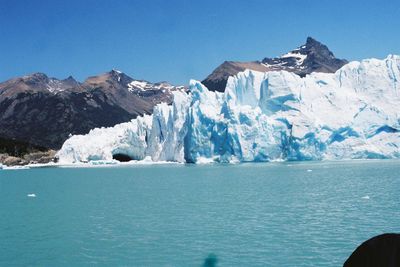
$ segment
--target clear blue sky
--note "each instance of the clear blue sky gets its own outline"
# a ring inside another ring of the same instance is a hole
[[[64,78],[70,75],[81,81],[88,76],[104,72],[114,68],[122,71],[135,78],[156,81],[166,80],[176,84],[186,84],[190,78],[202,79],[224,60],[256,60],[268,56],[277,56],[304,43],[307,36],[311,36],[324,43],[339,57],[354,60],[371,57],[383,58],[389,53],[400,54],[400,1],[353,1],[295,0],[291,1],[279,0],[244,0],[240,1],[228,0],[179,1],[175,0],[110,1],[72,0],[59,1],[35,0],[0,0],[0,80],[35,72],[43,72],[53,77]]]

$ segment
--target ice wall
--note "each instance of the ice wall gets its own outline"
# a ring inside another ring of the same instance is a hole
[[[94,129],[86,135],[76,135],[67,140],[57,155],[61,163],[85,162],[99,160],[111,160],[114,154],[124,154],[135,160],[142,160],[149,157],[154,161],[170,161],[195,163],[208,161],[227,162],[237,161],[241,162],[283,160],[307,160],[373,158],[400,158],[400,95],[399,91],[400,71],[400,57],[391,55],[382,60],[369,59],[358,62],[350,62],[333,74],[313,73],[303,78],[285,71],[261,73],[247,70],[229,78],[225,93],[211,92],[199,82],[191,80],[190,85],[190,93],[174,92],[174,101],[172,105],[161,104],[155,107],[153,115],[148,115],[108,128]]]

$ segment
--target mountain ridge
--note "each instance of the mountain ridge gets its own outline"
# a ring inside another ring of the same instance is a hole
[[[10,79],[0,84],[0,137],[11,139],[53,149],[58,149],[70,134],[86,133],[91,129],[97,127],[106,127],[130,120],[140,115],[151,113],[154,105],[163,102],[171,103],[173,90],[183,90],[183,87],[175,86],[165,83],[153,83],[141,80],[136,80],[119,71],[112,70],[95,76],[88,77],[83,83],[77,81],[71,76],[65,79],[60,79],[49,77],[41,72]],[[141,87],[142,84],[147,86]]]

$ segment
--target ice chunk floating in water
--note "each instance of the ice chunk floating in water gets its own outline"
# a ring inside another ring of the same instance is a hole
[[[67,140],[58,154],[60,163],[85,162],[103,160],[110,161],[120,155],[133,160],[142,160],[149,156],[152,161],[165,161],[197,163],[202,162],[238,162],[292,160],[350,159],[359,158],[400,158],[400,85],[400,57],[391,55],[382,60],[370,59],[359,62],[350,62],[333,74],[313,73],[303,78],[285,71],[275,71],[263,73],[247,70],[229,78],[224,93],[211,92],[198,81],[190,81],[190,93],[175,92],[173,104],[169,106],[163,103],[156,106],[153,113],[110,128],[99,128],[91,130],[87,135],[76,135]]]

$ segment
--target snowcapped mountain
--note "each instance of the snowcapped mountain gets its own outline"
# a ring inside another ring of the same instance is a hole
[[[8,139],[26,142],[33,145],[56,149],[60,148],[70,134],[83,134],[96,127],[105,127],[128,121],[140,115],[152,113],[153,107],[161,102],[172,103],[172,91],[183,90],[183,87],[175,87],[165,82],[157,83],[136,80],[119,71],[114,70],[97,76],[90,77],[82,83],[77,81],[71,77],[61,80],[49,77],[41,72],[9,80],[0,84],[0,137]]]
[[[226,61],[214,70],[202,83],[212,91],[216,91],[223,92],[225,88],[228,77],[236,74],[247,69],[264,72],[267,71],[274,71],[285,70],[289,72],[293,72],[303,77],[307,74],[314,72],[333,73],[348,62],[345,60],[335,58],[334,54],[326,46],[312,38],[308,37],[305,44],[277,58],[265,58],[260,61],[244,62]]]
[[[191,81],[189,94],[178,91],[174,92],[174,102],[169,106],[164,103],[155,106],[153,114],[141,116],[129,122],[119,124],[111,128],[95,128],[86,135],[74,135],[66,141],[57,155],[61,163],[84,162],[102,160],[110,161],[114,158],[142,160],[150,157],[154,161],[168,161],[197,163],[214,161],[221,162],[237,162],[287,160],[307,160],[373,158],[400,158],[400,61],[400,57],[391,55],[382,60],[370,59],[346,64],[334,73],[326,73],[316,72],[302,77],[286,70],[263,72],[247,70],[229,78],[224,93],[210,91],[198,81]],[[300,57],[301,50],[296,50],[282,59],[294,57],[300,67],[309,57]]]

